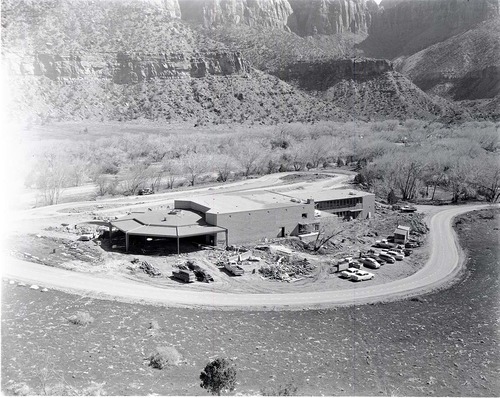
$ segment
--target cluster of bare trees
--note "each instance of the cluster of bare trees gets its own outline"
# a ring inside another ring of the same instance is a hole
[[[64,188],[90,182],[96,185],[98,195],[115,194],[136,194],[140,188],[147,187],[157,191],[187,184],[194,185],[207,180],[224,182],[238,177],[287,171],[300,171],[332,166],[357,165],[363,180],[378,194],[385,197],[391,191],[405,200],[415,199],[419,194],[433,197],[438,187],[452,191],[454,200],[480,195],[491,201],[497,200],[500,181],[498,154],[498,125],[489,122],[469,123],[451,127],[440,124],[411,120],[404,122],[390,120],[376,123],[355,122],[347,123],[325,122],[308,125],[297,124],[249,129],[206,131],[184,134],[121,134],[78,144],[72,143],[54,152],[47,151],[38,155],[26,184],[40,189],[46,204],[57,203]]]

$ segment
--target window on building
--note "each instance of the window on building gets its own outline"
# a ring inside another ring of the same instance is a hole
[[[307,213],[302,213],[302,218],[307,218],[308,214],[307,216]]]

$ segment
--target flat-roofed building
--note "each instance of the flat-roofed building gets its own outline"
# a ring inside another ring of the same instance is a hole
[[[271,191],[254,191],[235,194],[217,194],[179,200],[175,200],[174,207],[180,209],[187,209],[202,212],[207,223],[221,227],[227,230],[227,240],[229,244],[239,244],[260,241],[266,238],[270,239],[292,235],[299,235],[303,226],[316,223],[314,216],[315,212],[314,201],[309,199],[300,200],[295,198],[290,198]],[[218,245],[224,242],[219,236],[217,240]]]
[[[302,199],[306,198],[310,198],[314,199],[315,205],[317,210],[331,213],[343,218],[370,218],[374,212],[375,208],[375,194],[363,191],[344,189],[329,189],[318,191],[314,191],[306,189],[300,190],[292,190],[281,193],[292,198]]]
[[[237,194],[214,194],[174,200],[174,210],[135,212],[127,216],[110,222],[110,236],[113,228],[125,234],[125,249],[147,246],[149,241],[164,242],[170,252],[180,252],[182,242],[194,242],[209,245],[224,245],[242,244],[295,235],[312,234],[319,231],[319,219],[315,217],[317,210],[324,211],[347,218],[370,217],[374,210],[374,195],[360,191],[331,189],[318,191],[297,190],[281,192],[266,190],[241,192]]]
[[[410,227],[406,226],[398,225],[394,232],[394,242],[398,244],[404,244],[408,241],[410,233]]]

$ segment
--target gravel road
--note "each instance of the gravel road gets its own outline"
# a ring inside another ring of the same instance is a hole
[[[430,233],[429,237],[430,251],[430,258],[422,269],[411,276],[382,285],[372,286],[366,282],[366,287],[327,291],[300,293],[266,294],[242,294],[206,292],[156,287],[124,278],[112,279],[108,277],[74,272],[13,259],[6,260],[3,272],[4,277],[42,285],[51,288],[92,296],[112,298],[125,301],[142,302],[174,306],[230,308],[296,308],[327,307],[336,305],[359,304],[399,298],[428,292],[451,282],[462,268],[464,260],[452,227],[452,221],[455,216],[470,211],[488,207],[489,206],[476,204],[463,206],[448,206],[440,208],[429,219]]]

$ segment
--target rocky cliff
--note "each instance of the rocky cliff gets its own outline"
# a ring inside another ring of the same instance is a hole
[[[385,60],[367,59],[346,59],[344,60],[330,60],[310,62],[306,61],[290,64],[278,71],[276,74],[279,78],[285,81],[290,82],[304,90],[313,91],[325,91],[336,84],[344,80],[353,81],[359,83],[376,78],[386,72],[394,70],[391,62]]]
[[[360,46],[368,56],[392,59],[402,55],[410,55],[467,30],[484,21],[499,15],[500,9],[499,0],[383,0],[380,5],[380,10],[373,15],[369,38]]]
[[[53,80],[75,79],[89,76],[108,79],[112,79],[115,83],[122,84],[136,83],[156,79],[202,78],[210,75],[221,76],[246,73],[250,71],[250,67],[238,52],[207,52],[190,55],[182,53],[159,54],[155,55],[148,54],[120,52],[112,56],[86,55],[66,55],[41,53],[34,56],[19,56],[15,54],[6,54],[5,59],[8,72],[12,75],[31,76],[43,76]]]
[[[287,0],[178,0],[181,12],[181,16],[183,20],[195,23],[207,28],[213,28],[230,25],[243,25],[268,27],[285,28],[287,23],[288,17],[292,14],[292,10]]]
[[[301,0],[289,0],[294,13],[288,19],[288,27],[294,32],[302,36],[321,34],[336,34],[348,32],[353,33],[368,33],[372,20],[372,14],[378,10],[378,5],[372,0],[311,0],[307,1]]]

